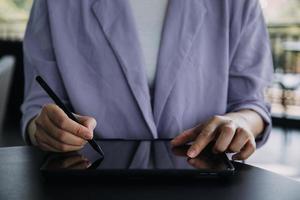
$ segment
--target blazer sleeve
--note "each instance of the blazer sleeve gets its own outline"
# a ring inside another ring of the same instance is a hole
[[[244,1],[243,5],[234,9],[236,14],[232,16],[230,24],[231,28],[230,43],[230,59],[229,82],[227,108],[227,112],[232,112],[244,109],[250,109],[258,113],[264,121],[265,127],[263,132],[256,140],[258,148],[266,142],[271,131],[272,123],[271,124],[270,108],[269,104],[264,101],[264,91],[271,82],[273,73],[273,65],[268,32],[264,20],[261,8],[259,2],[255,0],[250,1]]]
[[[52,100],[48,96],[36,82],[34,78],[38,75],[42,76],[60,97],[67,104],[66,95],[59,72],[57,67],[57,63],[55,58],[53,45],[51,40],[50,27],[46,0],[39,0],[34,2],[24,39],[23,45],[24,65],[24,76],[25,80],[24,99],[21,109],[23,115],[21,122],[22,134],[23,138],[28,145],[30,142],[26,131],[28,122],[39,113],[44,104],[52,103]]]

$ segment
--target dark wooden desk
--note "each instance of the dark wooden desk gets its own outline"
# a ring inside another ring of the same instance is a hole
[[[127,199],[192,199],[202,200],[205,199],[220,199],[225,200],[229,199],[258,200],[277,200],[275,199],[286,200],[293,199],[300,200],[300,183],[273,173],[251,166],[239,163],[234,163],[238,171],[235,176],[229,179],[220,179],[214,178],[195,181],[176,181],[169,182],[167,181],[147,182],[141,180],[103,183],[97,182],[90,183],[84,182],[61,182],[55,183],[47,181],[39,174],[39,167],[45,153],[31,147],[11,147],[9,148],[0,148],[0,200],[12,200],[16,199],[29,200],[56,199],[54,200],[65,199]]]

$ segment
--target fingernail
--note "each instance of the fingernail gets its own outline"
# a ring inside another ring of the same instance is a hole
[[[96,128],[96,124],[92,124],[88,126],[88,129],[93,130]]]
[[[95,123],[93,125],[93,129],[95,129],[97,125],[97,122],[95,118],[94,121],[95,119]]]
[[[196,157],[197,153],[194,149],[192,149],[188,151],[187,155],[192,158]]]
[[[176,143],[176,139],[174,139],[170,141],[171,145],[174,145]]]
[[[84,134],[86,139],[92,139],[92,134],[88,133],[86,133]]]

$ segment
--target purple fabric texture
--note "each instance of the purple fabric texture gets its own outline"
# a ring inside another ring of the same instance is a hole
[[[25,71],[25,99],[22,107],[23,117],[22,121],[23,137],[27,140],[25,129],[29,120],[39,113],[43,105],[52,101],[34,80],[36,75],[41,75],[75,113],[96,117],[98,124],[95,131],[95,138],[120,138],[131,139],[172,138],[189,128],[207,120],[214,115],[222,115],[226,113],[243,109],[252,109],[262,116],[266,125],[265,131],[257,141],[259,147],[266,141],[271,130],[270,107],[264,102],[263,91],[272,79],[273,68],[268,35],[259,3],[255,0],[169,0],[159,53],[154,93],[151,97],[147,83],[144,62],[134,20],[128,0],[35,0],[24,41]]]

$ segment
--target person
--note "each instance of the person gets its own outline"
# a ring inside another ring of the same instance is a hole
[[[193,142],[187,154],[191,158],[197,156],[208,143],[214,142],[213,149],[214,153],[227,152],[235,153],[233,159],[243,160],[248,158],[257,148],[265,143],[271,131],[270,106],[264,101],[264,91],[272,79],[272,59],[268,36],[262,12],[258,0],[191,0],[187,1],[177,0],[103,0],[67,1],[35,0],[24,40],[25,84],[25,98],[22,107],[22,131],[25,141],[47,151],[63,152],[79,150],[86,144],[86,140],[93,138],[141,139],[174,138],[171,143],[175,146]],[[35,81],[37,75],[42,76],[71,110],[76,113],[80,123],[74,122],[58,107],[51,100]]]

